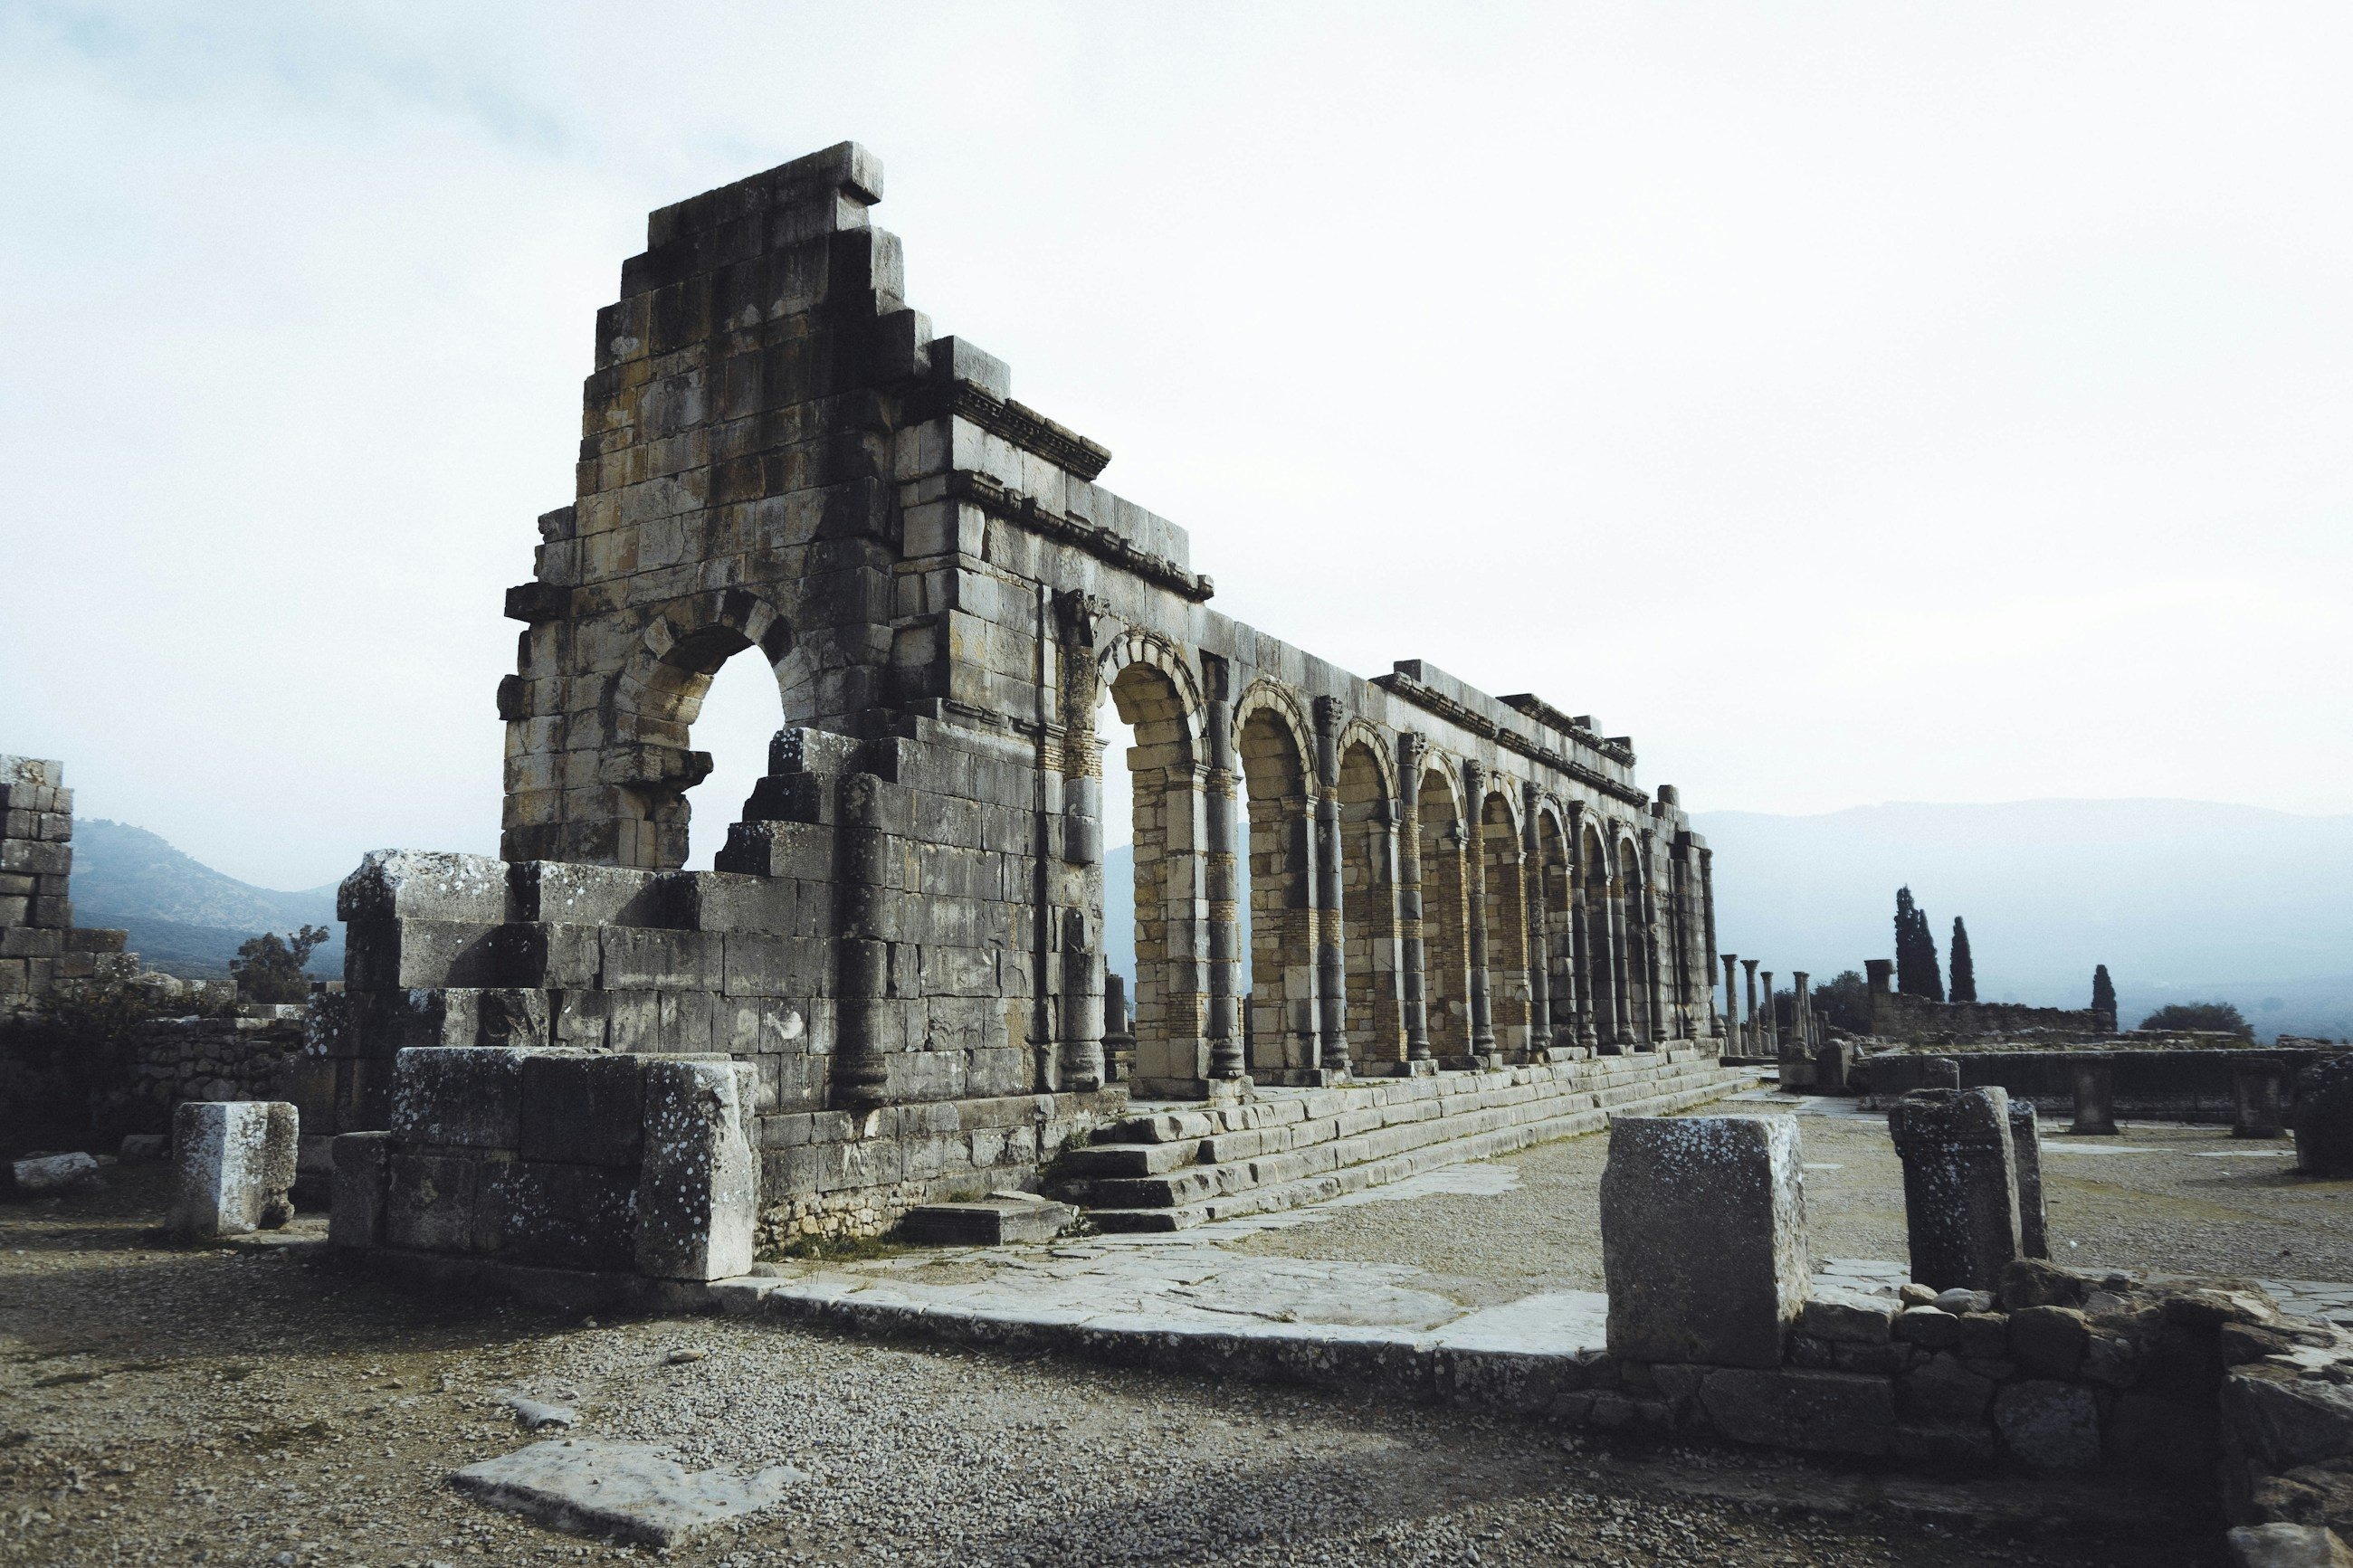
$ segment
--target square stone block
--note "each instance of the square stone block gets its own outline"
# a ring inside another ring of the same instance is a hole
[[[255,1101],[188,1101],[174,1109],[173,1131],[174,1194],[167,1228],[182,1239],[201,1239],[243,1234],[284,1225],[292,1215],[290,1193],[296,1178],[299,1155],[299,1119],[290,1103]]]
[[[512,1150],[520,1145],[522,1052],[510,1047],[429,1047],[403,1049],[396,1058],[390,1129],[399,1145],[430,1145]]]
[[[745,1133],[754,1069],[726,1059],[655,1058],[644,1064],[643,1154],[638,1174],[634,1255],[639,1273],[659,1278],[712,1279],[745,1274],[752,1265],[760,1173]]]
[[[1810,1261],[1805,1231],[1799,1137],[1795,1121],[1786,1117],[1621,1118],[1612,1119],[1601,1194],[1601,1227],[1609,1301],[1608,1344],[1612,1354],[1627,1360],[1769,1368],[1780,1364],[1784,1337],[1805,1300]]]
[[[641,1058],[628,1055],[567,1051],[535,1053],[523,1058],[521,1071],[520,1150],[524,1161],[586,1165],[635,1168],[639,1157],[643,1105]]]
[[[329,1240],[336,1247],[364,1249],[381,1244],[385,1205],[390,1133],[379,1131],[340,1133],[332,1140],[332,1180]]]

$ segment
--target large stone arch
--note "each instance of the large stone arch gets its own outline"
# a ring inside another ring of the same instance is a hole
[[[1234,748],[1248,817],[1250,986],[1244,1011],[1251,1068],[1272,1073],[1309,1070],[1318,1068],[1312,803],[1315,795],[1312,731],[1295,694],[1262,679],[1247,689],[1234,707]]]
[[[1136,1078],[1153,1083],[1189,1081],[1202,1077],[1208,972],[1202,802],[1202,704],[1192,669],[1174,647],[1155,637],[1130,632],[1113,637],[1095,660],[1096,679],[1122,721],[1134,731],[1136,743],[1124,758],[1132,785],[1134,933],[1134,1016]]]
[[[1654,1037],[1653,997],[1651,981],[1654,959],[1645,921],[1647,880],[1640,841],[1632,832],[1621,828],[1613,834],[1614,861],[1612,884],[1619,908],[1621,959],[1625,987],[1625,1014],[1630,1047],[1640,1049]]]
[[[1547,1002],[1553,1043],[1557,1047],[1574,1043],[1579,1032],[1577,954],[1577,935],[1573,903],[1572,845],[1569,815],[1557,796],[1546,793],[1537,795],[1533,813],[1535,856],[1530,870],[1532,880],[1530,903],[1538,919],[1547,968]]]
[[[749,590],[730,588],[672,602],[649,617],[610,687],[607,702],[611,739],[599,762],[599,783],[615,789],[613,864],[658,869],[678,869],[686,862],[691,806],[685,795],[712,771],[711,755],[690,748],[691,731],[715,673],[729,658],[756,648],[773,671],[792,650],[790,626],[774,606]],[[779,685],[779,728],[788,722]]]
[[[1585,939],[1582,943],[1583,984],[1592,1042],[1607,1053],[1621,1050],[1624,1027],[1622,1017],[1623,987],[1619,970],[1620,942],[1614,888],[1613,829],[1588,818],[1577,848],[1579,864],[1577,891]]]

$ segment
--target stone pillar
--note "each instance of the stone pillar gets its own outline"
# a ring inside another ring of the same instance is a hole
[[[1727,1054],[1746,1055],[1746,1049],[1739,1021],[1739,1003],[1737,992],[1737,967],[1739,961],[1736,953],[1722,953],[1726,1013],[1730,1020],[1725,1035]]]
[[[283,1226],[294,1216],[290,1194],[296,1176],[300,1141],[298,1112],[292,1103],[256,1101],[185,1101],[174,1108],[172,1128],[174,1194],[165,1228],[181,1240],[212,1239]]]
[[[1613,853],[1609,859],[1603,909],[1608,923],[1607,962],[1609,965],[1611,1017],[1610,1022],[1611,1041],[1620,1052],[1632,1048],[1635,1043],[1631,1007],[1630,982],[1633,972],[1629,949],[1630,935],[1625,903],[1628,892],[1623,877],[1621,858]]]
[[[1771,1054],[1762,1048],[1765,1042],[1758,1021],[1757,1004],[1757,988],[1758,959],[1745,959],[1741,961],[1744,969],[1746,995],[1746,1019],[1743,1027],[1743,1037],[1747,1053],[1752,1056]]]
[[[1594,969],[1595,941],[1589,907],[1589,881],[1584,856],[1584,803],[1572,800],[1568,805],[1568,922],[1571,951],[1569,968],[1577,1043],[1590,1050],[1598,1048],[1601,1040],[1595,1016]]]
[[[1786,1334],[1806,1300],[1810,1262],[1804,1215],[1801,1153],[1796,1121],[1786,1117],[1615,1118],[1609,1122],[1608,1156],[1600,1189],[1600,1221],[1608,1302],[1607,1344],[1611,1355],[1624,1361],[1778,1369]]]
[[[1466,889],[1469,973],[1470,1049],[1474,1056],[1488,1056],[1495,1050],[1489,970],[1489,933],[1487,929],[1484,827],[1485,772],[1477,762],[1464,763],[1463,779],[1466,792],[1464,877]]]
[[[2073,1122],[2069,1131],[2072,1135],[2116,1135],[2119,1132],[2114,1116],[2113,1059],[2104,1055],[2078,1055],[2070,1058],[2073,1100]]]
[[[1421,733],[1409,731],[1398,735],[1398,749],[1401,792],[1400,884],[1398,898],[1403,950],[1404,1008],[1409,1062],[1423,1062],[1434,1059],[1429,1030],[1421,827],[1419,796],[1428,743]]]
[[[1345,936],[1343,922],[1343,874],[1338,798],[1338,731],[1344,716],[1338,700],[1323,696],[1314,700],[1316,784],[1314,856],[1317,1013],[1317,1067],[1346,1076],[1352,1066],[1347,1037]]]
[[[893,786],[871,773],[845,774],[839,782],[839,824],[835,833],[836,869],[833,893],[838,928],[836,956],[838,1002],[836,1043],[830,1068],[829,1095],[835,1108],[859,1110],[881,1104],[888,1092],[887,1000],[890,901],[894,896],[888,886],[892,837],[905,827],[905,801]]]
[[[1103,981],[1103,992],[1105,1077],[1111,1081],[1126,1081],[1133,1071],[1135,1043],[1124,977],[1114,972],[1106,972]]]
[[[1533,782],[1523,786],[1522,876],[1529,994],[1529,1048],[1532,1058],[1548,1052],[1554,1043],[1551,1012],[1551,945],[1548,934],[1549,916],[1546,896],[1547,869],[1544,863],[1537,823],[1539,791]]]
[[[1904,1167],[1911,1278],[1932,1289],[1996,1289],[2006,1266],[2020,1255],[2020,1201],[2017,1163],[2006,1091],[1997,1087],[1958,1090],[1926,1090],[1908,1095],[1888,1111],[1891,1135]]]
[[[1770,1048],[1765,1053],[1779,1057],[1779,1028],[1778,1010],[1773,990],[1773,972],[1764,971],[1761,975],[1764,1007],[1763,1041]]]
[[[1662,952],[1655,883],[1655,831],[1647,827],[1641,831],[1638,863],[1641,879],[1639,907],[1643,955],[1641,980],[1647,1001],[1649,1041],[1646,1047],[1669,1039],[1671,1033],[1665,1004],[1662,967]]]
[[[1698,879],[1697,895],[1702,904],[1701,928],[1704,940],[1703,965],[1712,980],[1718,938],[1713,893],[1712,872],[1712,849],[1703,847],[1697,849]],[[1738,1016],[1732,989],[1728,984],[1725,994],[1726,1016],[1722,1018],[1711,1017],[1711,1032],[1720,1037],[1725,1034],[1729,1023]],[[1713,1001],[1711,995],[1710,1007],[1713,1015]]]
[[[2232,1137],[2253,1139],[2276,1139],[2284,1135],[2284,1061],[2274,1058],[2252,1058],[2232,1062],[2235,1110]]]
[[[1208,909],[1208,987],[1207,1013],[1210,1079],[1226,1082],[1244,1077],[1245,1062],[1236,990],[1240,969],[1239,878],[1236,859],[1238,776],[1236,769],[1229,667],[1221,657],[1203,656],[1206,697],[1202,724],[1206,754],[1204,879]]]
[[[2019,1240],[2021,1257],[2047,1259],[2050,1256],[2046,1213],[2041,1173],[2039,1117],[2032,1102],[2014,1099],[2009,1102],[2008,1115],[2016,1167],[2020,1211]]]
[[[722,1059],[649,1058],[642,1074],[642,1158],[638,1172],[632,1250],[638,1272],[651,1277],[707,1280],[746,1275],[754,1261],[760,1172],[747,1136],[754,1090],[754,1064]]]

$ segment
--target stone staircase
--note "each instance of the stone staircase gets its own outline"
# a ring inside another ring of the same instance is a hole
[[[1052,1192],[1082,1206],[1099,1229],[1118,1231],[1174,1231],[1212,1221],[1314,1204],[1452,1163],[1508,1153],[1542,1142],[1601,1130],[1611,1114],[1659,1115],[1683,1110],[1735,1093],[1748,1081],[1697,1047],[1683,1046],[1653,1053],[1594,1057],[1431,1077],[1369,1079],[1324,1089],[1262,1090],[1246,1102],[1173,1108],[1113,1122],[1061,1160]]]

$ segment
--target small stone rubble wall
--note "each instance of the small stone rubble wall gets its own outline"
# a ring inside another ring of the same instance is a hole
[[[127,1131],[161,1131],[169,1125],[174,1107],[185,1101],[272,1100],[303,1046],[307,1034],[307,1008],[296,1005],[244,1005],[228,1016],[154,1019],[141,1027],[133,1046],[131,1076],[122,1108]]]
[[[1935,1055],[1959,1064],[1959,1088],[1998,1087],[2051,1117],[2071,1110],[2073,1101],[2073,1068],[2089,1056],[2111,1067],[2115,1116],[2133,1120],[2211,1123],[2231,1123],[2236,1115],[2234,1075],[2241,1063],[2266,1059],[2281,1061],[2291,1086],[2305,1065],[2347,1053],[2343,1047],[2252,1047],[2242,1042],[2232,1047],[2218,1044],[2192,1048],[2103,1049],[2092,1054],[2080,1050],[1940,1050]],[[1867,1094],[1875,1101],[1887,1100],[1877,1080],[1883,1058],[1869,1058],[1859,1067]],[[1902,1092],[1918,1070],[1906,1063],[1890,1072],[1890,1091]]]
[[[1941,1045],[2040,1031],[2095,1041],[2116,1034],[2116,1021],[2111,1016],[2092,1011],[2030,1006],[2017,1004],[1939,1002],[1874,986],[1868,994],[1871,1036],[1881,1039],[1908,1044]]]
[[[137,956],[125,954],[126,933],[117,930],[74,927],[69,894],[73,793],[63,784],[64,765],[58,761],[0,755],[0,1016],[26,1009],[59,981],[130,977],[137,970]]]

